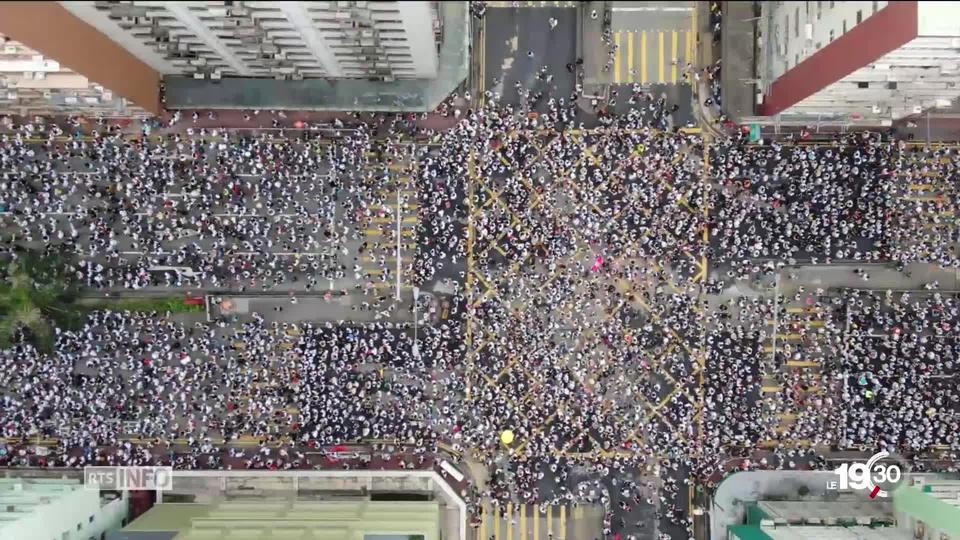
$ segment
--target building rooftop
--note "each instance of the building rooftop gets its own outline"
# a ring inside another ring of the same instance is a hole
[[[253,500],[223,500],[214,504],[172,503],[158,504],[124,529],[124,533],[176,531],[175,540],[273,540],[397,540],[402,539],[435,540],[439,539],[440,515],[439,503],[432,501],[307,501],[257,499]]]

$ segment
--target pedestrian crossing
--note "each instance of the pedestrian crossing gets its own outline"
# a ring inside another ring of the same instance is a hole
[[[375,216],[371,218],[363,232],[363,237],[369,247],[359,258],[360,271],[365,283],[373,283],[373,288],[388,288],[396,285],[398,266],[400,270],[401,288],[410,288],[411,276],[413,269],[413,258],[417,248],[417,230],[420,205],[417,201],[417,193],[412,184],[412,179],[409,175],[392,175],[392,181],[379,190],[378,195],[386,202]],[[400,223],[399,266],[397,262],[397,224],[398,218]]]
[[[615,48],[613,67],[612,82],[619,84],[623,83],[658,84],[678,84],[682,82],[686,64],[694,61],[695,35],[688,30],[643,30],[641,31],[618,31],[613,34]]]
[[[817,397],[823,395],[827,390],[822,383],[823,367],[832,355],[830,330],[827,325],[828,309],[826,301],[817,302],[814,296],[806,303],[783,308],[778,319],[766,321],[767,338],[762,351],[765,357],[773,360],[763,363],[766,367],[761,382],[761,397],[768,424],[772,426],[771,439],[759,444],[770,447],[786,443],[803,446],[807,440],[807,434],[797,429],[805,415],[810,414],[810,406]]]
[[[496,506],[488,502],[483,502],[478,524],[475,521],[474,534],[469,537],[478,540],[488,540],[492,538],[498,540],[574,540],[568,533],[568,520],[574,521],[584,519],[584,506],[547,506],[543,508],[533,505],[525,505],[509,503],[505,506]]]
[[[894,184],[896,196],[904,203],[905,213],[911,226],[897,228],[893,242],[901,251],[920,250],[926,258],[930,256],[929,246],[940,246],[945,250],[953,247],[959,226],[957,216],[960,211],[960,191],[953,179],[960,168],[960,160],[953,155],[942,155],[938,152],[925,151],[902,155],[903,165]]]
[[[401,162],[391,164],[386,167],[390,179],[376,190],[378,203],[375,208],[376,214],[365,222],[362,232],[363,241],[367,243],[367,249],[359,255],[354,270],[368,289],[395,289],[399,271],[401,289],[412,289],[413,260],[416,250],[420,207],[412,177],[409,173],[409,164]],[[398,243],[398,221],[400,238]]]

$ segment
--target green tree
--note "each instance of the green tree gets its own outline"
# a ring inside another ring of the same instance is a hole
[[[27,338],[40,349],[46,351],[52,350],[55,340],[54,328],[75,329],[81,326],[86,316],[86,310],[77,304],[78,292],[71,282],[68,269],[69,260],[61,254],[42,254],[32,250],[17,253],[17,258],[10,263],[0,283],[0,346],[6,347],[11,345],[18,331],[22,330]]]

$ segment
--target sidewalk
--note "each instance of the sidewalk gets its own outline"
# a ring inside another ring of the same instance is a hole
[[[716,62],[720,54],[719,48],[714,43],[710,25],[710,2],[696,2],[697,14],[697,61],[694,68],[700,70]],[[693,98],[693,108],[700,121],[701,128],[715,137],[721,138],[727,135],[724,130],[720,127],[717,119],[720,113],[719,109],[715,106],[708,106],[703,103],[711,95],[710,82],[705,76],[701,75],[700,79],[697,83]]]
[[[756,50],[756,39],[753,7],[751,2],[736,2],[724,1],[722,9],[723,15],[721,30],[722,37],[718,53],[723,60],[721,83],[721,91],[724,112],[736,123],[742,118],[754,115],[756,85],[749,82],[755,78]]]

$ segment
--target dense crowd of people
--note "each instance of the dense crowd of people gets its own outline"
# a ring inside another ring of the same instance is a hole
[[[625,115],[603,114],[592,129],[585,126],[580,82],[569,95],[556,95],[540,77],[534,85],[487,93],[481,108],[455,108],[459,122],[445,131],[416,130],[408,117],[383,117],[378,125],[338,121],[322,130],[239,131],[198,127],[182,118],[148,136],[104,124],[79,137],[74,124],[9,121],[0,139],[0,241],[8,259],[26,247],[71,254],[76,284],[106,294],[148,289],[358,293],[377,310],[393,301],[384,291],[396,276],[396,222],[415,215],[412,261],[402,269],[405,284],[424,288],[453,280],[449,317],[417,329],[393,321],[275,323],[266,312],[245,323],[160,313],[93,312],[83,329],[58,332],[53,352],[41,353],[25,338],[0,353],[1,435],[9,441],[56,440],[48,465],[172,461],[180,467],[309,467],[302,450],[364,440],[395,441],[431,456],[442,442],[491,468],[492,476],[471,498],[539,504],[594,502],[604,505],[606,535],[637,528],[626,517],[631,506],[653,505],[660,520],[690,534],[692,527],[680,486],[718,473],[733,448],[753,449],[770,440],[780,453],[799,440],[821,447],[960,452],[960,399],[955,386],[960,309],[954,296],[873,291],[798,293],[792,299],[730,293],[796,263],[867,262],[957,267],[956,190],[949,187],[959,157],[948,149],[922,153],[873,133],[849,134],[817,148],[783,143],[750,146],[741,132],[706,146],[700,136],[664,130],[679,105],[635,86]],[[572,481],[582,469],[609,481]],[[517,437],[508,447],[499,440],[505,429]],[[784,336],[775,348],[771,318]],[[703,176],[704,154],[710,154],[711,175]],[[236,449],[239,441],[253,441],[253,451]]]

